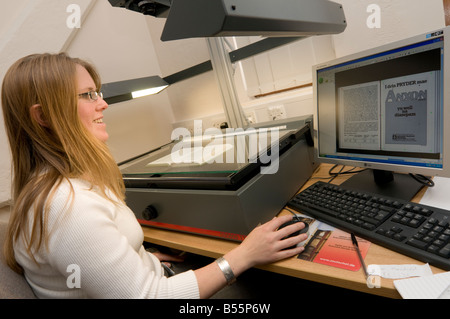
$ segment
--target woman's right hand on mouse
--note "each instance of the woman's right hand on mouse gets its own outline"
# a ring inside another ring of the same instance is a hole
[[[235,277],[237,277],[243,272],[256,265],[272,263],[301,253],[305,249],[301,246],[292,248],[288,247],[295,246],[307,238],[308,234],[301,234],[297,236],[288,237],[288,235],[300,230],[306,226],[302,221],[279,229],[279,227],[293,218],[289,215],[285,215],[280,217],[276,217],[268,222],[255,228],[250,233],[241,244],[223,256],[230,266]],[[212,263],[195,271],[199,285],[200,298],[208,298],[211,296],[225,285],[225,279],[223,274],[219,267],[216,263]]]
[[[288,247],[295,246],[299,243],[307,239],[308,235],[304,234],[287,238],[291,234],[304,228],[306,226],[302,221],[279,229],[280,226],[292,219],[291,215],[283,215],[285,216],[276,217],[268,222],[255,228],[245,239],[239,246],[228,254],[240,254],[240,262],[247,264],[247,269],[257,265],[271,263],[299,254],[304,250],[303,246],[287,249]],[[238,258],[231,258],[235,260]]]

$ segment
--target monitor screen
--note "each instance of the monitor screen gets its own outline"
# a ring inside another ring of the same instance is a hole
[[[448,65],[446,56],[450,51],[446,49],[446,37],[448,28],[400,41],[338,59],[313,67],[314,89],[314,98],[317,106],[316,123],[316,155],[320,161],[394,172],[449,176],[449,163],[445,137],[449,136],[445,112],[450,102],[444,89],[447,75],[444,66]]]

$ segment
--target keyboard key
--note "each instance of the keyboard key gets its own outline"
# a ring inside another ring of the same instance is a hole
[[[415,247],[421,249],[427,249],[425,248],[429,245],[428,244],[422,241],[412,238],[407,241],[407,244]]]
[[[446,246],[442,248],[439,252],[439,255],[445,258],[450,258],[450,244],[447,244]]]
[[[432,253],[436,254],[438,253],[440,248],[439,247],[434,245],[430,245],[427,249],[427,251],[431,252]]]
[[[398,241],[402,241],[406,239],[406,236],[404,236],[400,234],[396,234],[393,236],[393,240],[394,239]]]

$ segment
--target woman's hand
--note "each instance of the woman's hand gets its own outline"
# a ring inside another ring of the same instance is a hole
[[[280,226],[292,219],[290,215],[277,217],[262,225],[255,228],[240,245],[224,255],[234,274],[237,277],[243,272],[256,265],[275,262],[298,254],[305,249],[302,247],[289,248],[307,239],[307,234],[302,234],[284,239],[287,236],[305,227],[304,223],[300,222],[279,229]],[[217,263],[214,262],[206,266],[195,271],[198,281],[200,296],[202,298],[208,298],[225,286],[226,282],[225,278]]]
[[[304,228],[306,224],[299,222],[279,229],[280,226],[292,219],[292,215],[284,215],[286,216],[277,217],[266,223],[255,228],[236,249],[228,253],[234,255],[238,254],[240,257],[236,258],[236,256],[232,259],[237,259],[247,269],[260,264],[265,264],[275,262],[301,253],[305,248],[301,246],[290,249],[287,248],[294,246],[307,239],[308,234],[301,234],[297,236],[286,238],[289,235]]]
[[[183,262],[185,259],[185,255],[178,255],[163,253],[156,249],[151,249],[151,251],[150,251],[154,256],[158,258],[160,262],[165,264],[166,266],[170,268],[172,267],[171,263],[174,262]]]

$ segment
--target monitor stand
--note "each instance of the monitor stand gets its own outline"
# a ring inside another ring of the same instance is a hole
[[[395,173],[388,171],[367,169],[353,176],[346,181],[342,183],[342,186],[348,187],[357,190],[365,191],[378,194],[381,196],[386,196],[407,201],[411,201],[416,194],[424,185],[420,183],[408,174]]]

